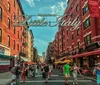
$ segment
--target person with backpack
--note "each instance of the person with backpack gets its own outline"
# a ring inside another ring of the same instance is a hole
[[[19,84],[20,82],[20,76],[21,72],[20,67],[18,64],[15,69],[17,71],[15,72],[16,78],[16,84]]]
[[[47,65],[44,66],[44,71],[46,79],[45,81],[47,84],[49,77],[49,66]]]
[[[10,73],[11,71],[12,75],[11,85],[13,85],[17,82],[15,82],[16,80],[16,66],[18,65],[15,65],[15,66],[11,68]]]

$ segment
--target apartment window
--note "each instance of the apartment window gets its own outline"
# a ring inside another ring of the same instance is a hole
[[[18,39],[19,37],[19,30],[18,32]]]
[[[76,12],[78,12],[79,8],[78,4],[76,7]]]
[[[22,53],[22,47],[21,45],[20,50]]]
[[[8,1],[8,10],[10,13],[10,3]]]
[[[78,41],[77,44],[78,46],[78,50],[80,47],[80,41]]]
[[[17,9],[17,13],[19,16],[19,9]]]
[[[2,42],[2,30],[0,28],[0,42]]]
[[[0,6],[0,20],[2,20],[2,8]]]
[[[74,50],[74,45],[72,45],[72,50]]]
[[[14,21],[16,18],[16,14],[14,12]]]
[[[78,37],[80,33],[80,29],[78,29],[77,31],[77,35]]]
[[[71,15],[71,18],[73,18],[73,12]]]
[[[13,42],[13,47],[15,50],[16,43],[14,39]]]
[[[67,31],[67,36],[68,34],[68,29]]]
[[[10,19],[8,17],[8,27],[10,30]]]
[[[87,18],[83,24],[85,30],[87,28],[90,26],[90,17],[88,19]]]
[[[17,44],[17,51],[19,51],[19,44]]]
[[[85,43],[86,46],[90,44],[91,42],[91,34],[87,35],[84,39]]]
[[[16,34],[16,27],[14,27],[14,34]]]
[[[10,36],[8,34],[8,47],[10,47]]]
[[[88,11],[89,9],[87,4],[83,9],[83,15],[85,15]]]
[[[74,34],[72,34],[72,40],[74,40]]]
[[[14,8],[15,6],[15,0],[13,0],[14,2]]]

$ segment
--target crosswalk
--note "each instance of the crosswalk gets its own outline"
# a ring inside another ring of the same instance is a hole
[[[51,75],[51,77],[58,77],[60,75]],[[42,77],[42,75],[36,75],[36,77]]]
[[[44,80],[36,80],[34,81],[26,81],[29,83],[35,83],[33,82],[37,83],[41,83],[46,81]],[[64,80],[48,80],[48,82],[58,83],[56,82],[60,83],[58,82],[64,82]],[[78,82],[83,83],[87,82],[86,83],[88,82],[89,83],[93,82],[90,80],[78,80]],[[73,80],[69,80],[70,83],[74,81]],[[22,81],[21,80],[21,82],[22,82]]]

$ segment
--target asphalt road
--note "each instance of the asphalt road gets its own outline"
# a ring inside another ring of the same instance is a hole
[[[45,79],[43,79],[41,74],[38,74],[37,77],[33,78],[28,78],[28,81],[25,83],[22,82],[22,80],[20,84],[23,85],[65,85],[64,82],[64,78],[63,74],[59,71],[58,70],[54,70],[52,75],[51,76],[51,77],[48,81],[48,83],[45,83]],[[79,84],[77,85],[96,85],[96,82],[89,79],[86,79],[82,77],[78,77],[78,82]],[[72,82],[73,82],[73,78],[71,77],[69,81],[69,85],[73,85]],[[8,85],[10,85],[9,83]]]

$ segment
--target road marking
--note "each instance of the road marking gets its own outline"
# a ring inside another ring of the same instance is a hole
[[[40,83],[45,82],[45,80],[41,80],[37,81],[38,80],[34,81],[26,81],[29,83],[34,82],[39,83],[42,82]],[[64,80],[48,80],[48,82],[56,82],[54,83],[59,82],[64,82]],[[89,82],[88,83],[93,81],[89,80],[78,80],[78,82],[83,83],[87,82],[85,83]],[[73,82],[73,80],[69,80],[69,82]],[[22,81],[21,80],[21,82],[22,82]]]
[[[60,75],[50,75],[53,77],[58,77]],[[38,75],[35,77],[42,77],[42,75]]]

